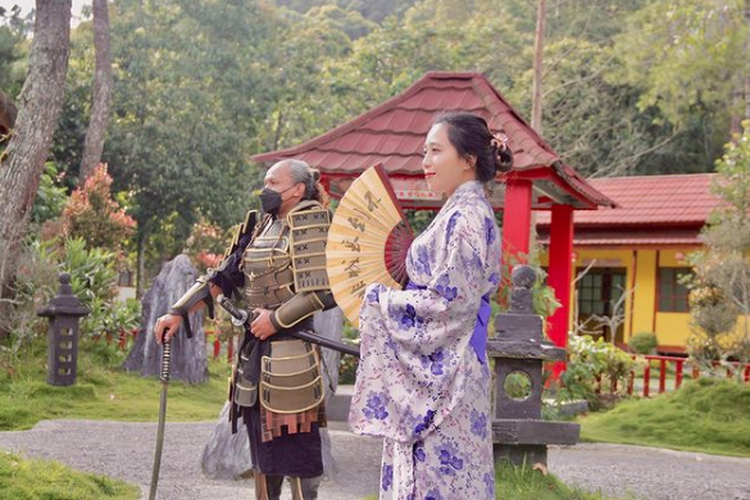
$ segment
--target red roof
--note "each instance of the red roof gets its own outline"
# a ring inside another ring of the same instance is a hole
[[[574,240],[574,246],[608,246],[693,246],[701,244],[699,237],[700,231],[699,227],[688,228],[677,228],[646,230],[621,230],[617,231],[611,230],[599,231],[586,228],[575,231]],[[549,245],[550,238],[548,229],[540,229],[538,239],[539,243],[543,245]]]
[[[584,202],[581,206],[612,205],[611,201],[589,186],[572,168],[562,165],[559,157],[507,102],[482,74],[474,73],[430,72],[403,92],[345,124],[295,147],[254,156],[254,161],[269,164],[287,157],[300,159],[321,170],[324,176],[347,174],[355,176],[371,166],[381,162],[390,175],[423,176],[421,163],[424,139],[437,112],[445,110],[460,110],[474,113],[485,118],[493,131],[502,131],[507,135],[514,154],[514,169],[520,172],[537,167],[547,167]]]
[[[616,208],[605,208],[594,211],[578,212],[574,219],[576,228],[586,227],[639,226],[703,226],[711,212],[719,202],[717,197],[711,191],[712,181],[716,174],[685,174],[675,175],[639,176],[592,179],[588,181],[595,189],[615,201],[620,206]],[[536,223],[541,226],[550,226],[550,216],[549,212],[539,212]]]

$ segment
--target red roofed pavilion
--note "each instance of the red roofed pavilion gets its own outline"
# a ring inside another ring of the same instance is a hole
[[[255,160],[268,166],[284,158],[302,159],[321,171],[323,182],[331,195],[340,198],[354,179],[370,166],[382,163],[389,175],[397,195],[405,208],[439,209],[443,201],[429,191],[425,183],[421,163],[424,140],[438,111],[467,111],[485,118],[494,132],[504,132],[514,153],[514,169],[503,178],[507,189],[495,189],[491,201],[496,210],[503,210],[503,255],[517,254],[522,262],[529,249],[531,210],[550,210],[552,215],[551,260],[549,282],[564,306],[551,318],[550,337],[559,345],[566,345],[570,290],[573,225],[573,210],[596,210],[599,206],[614,207],[612,201],[589,184],[571,168],[562,163],[559,156],[521,117],[483,75],[475,73],[429,72],[405,91],[343,125],[292,148],[256,155]]]

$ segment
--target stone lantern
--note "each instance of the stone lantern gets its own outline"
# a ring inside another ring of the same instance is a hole
[[[48,373],[47,382],[52,385],[59,386],[66,386],[74,384],[76,379],[79,327],[80,318],[89,314],[90,312],[73,293],[70,283],[71,277],[69,273],[60,273],[59,278],[60,286],[58,295],[53,298],[48,305],[37,312],[38,316],[49,318],[48,339]]]
[[[565,349],[557,347],[543,337],[543,319],[532,311],[532,288],[536,279],[536,272],[530,266],[515,266],[512,275],[512,287],[509,313],[498,314],[495,320],[495,336],[488,338],[487,355],[495,360],[494,414],[492,424],[495,464],[507,459],[517,465],[547,464],[547,444],[569,445],[577,444],[581,427],[577,424],[542,420],[543,362],[548,361],[564,361],[567,356]]]

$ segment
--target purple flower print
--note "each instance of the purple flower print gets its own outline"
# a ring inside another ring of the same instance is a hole
[[[424,450],[424,445],[423,441],[417,441],[413,447],[413,455],[415,460],[421,462],[425,462],[426,458],[426,454]]]
[[[423,355],[421,357],[421,362],[423,367],[430,367],[430,371],[432,375],[443,375],[444,362],[446,358],[445,352],[441,349],[438,349],[431,354],[427,356]]]
[[[493,221],[488,217],[484,217],[484,223],[486,242],[488,246],[495,241],[495,229]]]
[[[381,484],[383,491],[387,491],[391,486],[393,482],[393,466],[391,465],[384,464],[382,470],[382,479]]]
[[[494,497],[494,478],[492,473],[485,473],[483,478],[485,485],[487,497]]]
[[[413,305],[407,304],[405,309],[401,315],[399,321],[399,323],[402,329],[408,329],[412,328],[416,326],[421,326],[426,321],[422,317],[417,315],[416,310]]]
[[[438,489],[430,489],[424,499],[425,500],[443,500],[443,498]]]
[[[387,399],[384,395],[380,393],[370,392],[368,395],[367,403],[366,407],[362,410],[364,415],[368,419],[384,420],[389,414],[386,409],[385,406]]]
[[[385,289],[385,285],[380,284],[376,286],[372,286],[366,296],[367,303],[371,304],[380,303],[379,297],[381,291]]]
[[[427,410],[427,411],[421,422],[416,425],[414,429],[414,435],[417,436],[431,425],[433,420],[436,413],[434,410]]]
[[[471,432],[476,435],[484,439],[487,437],[487,414],[478,412],[476,410],[472,410],[470,417],[471,423]]]
[[[432,275],[431,269],[430,258],[428,250],[426,246],[417,246],[417,259],[414,263],[415,269],[419,272],[426,275]]]
[[[439,469],[442,474],[449,475],[455,474],[455,471],[463,469],[463,460],[453,450],[446,446],[439,449],[439,459],[441,465]]]
[[[451,216],[447,224],[446,235],[446,242],[450,242],[453,233],[459,217],[461,216],[460,212],[456,211]]]
[[[452,302],[457,296],[457,287],[450,287],[450,278],[448,274],[443,274],[438,280],[435,289],[447,302]]]

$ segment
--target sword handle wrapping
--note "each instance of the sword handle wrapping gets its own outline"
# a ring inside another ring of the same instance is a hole
[[[171,349],[171,339],[163,341],[163,352],[161,365],[161,369],[160,380],[165,383],[169,381],[170,373]]]

